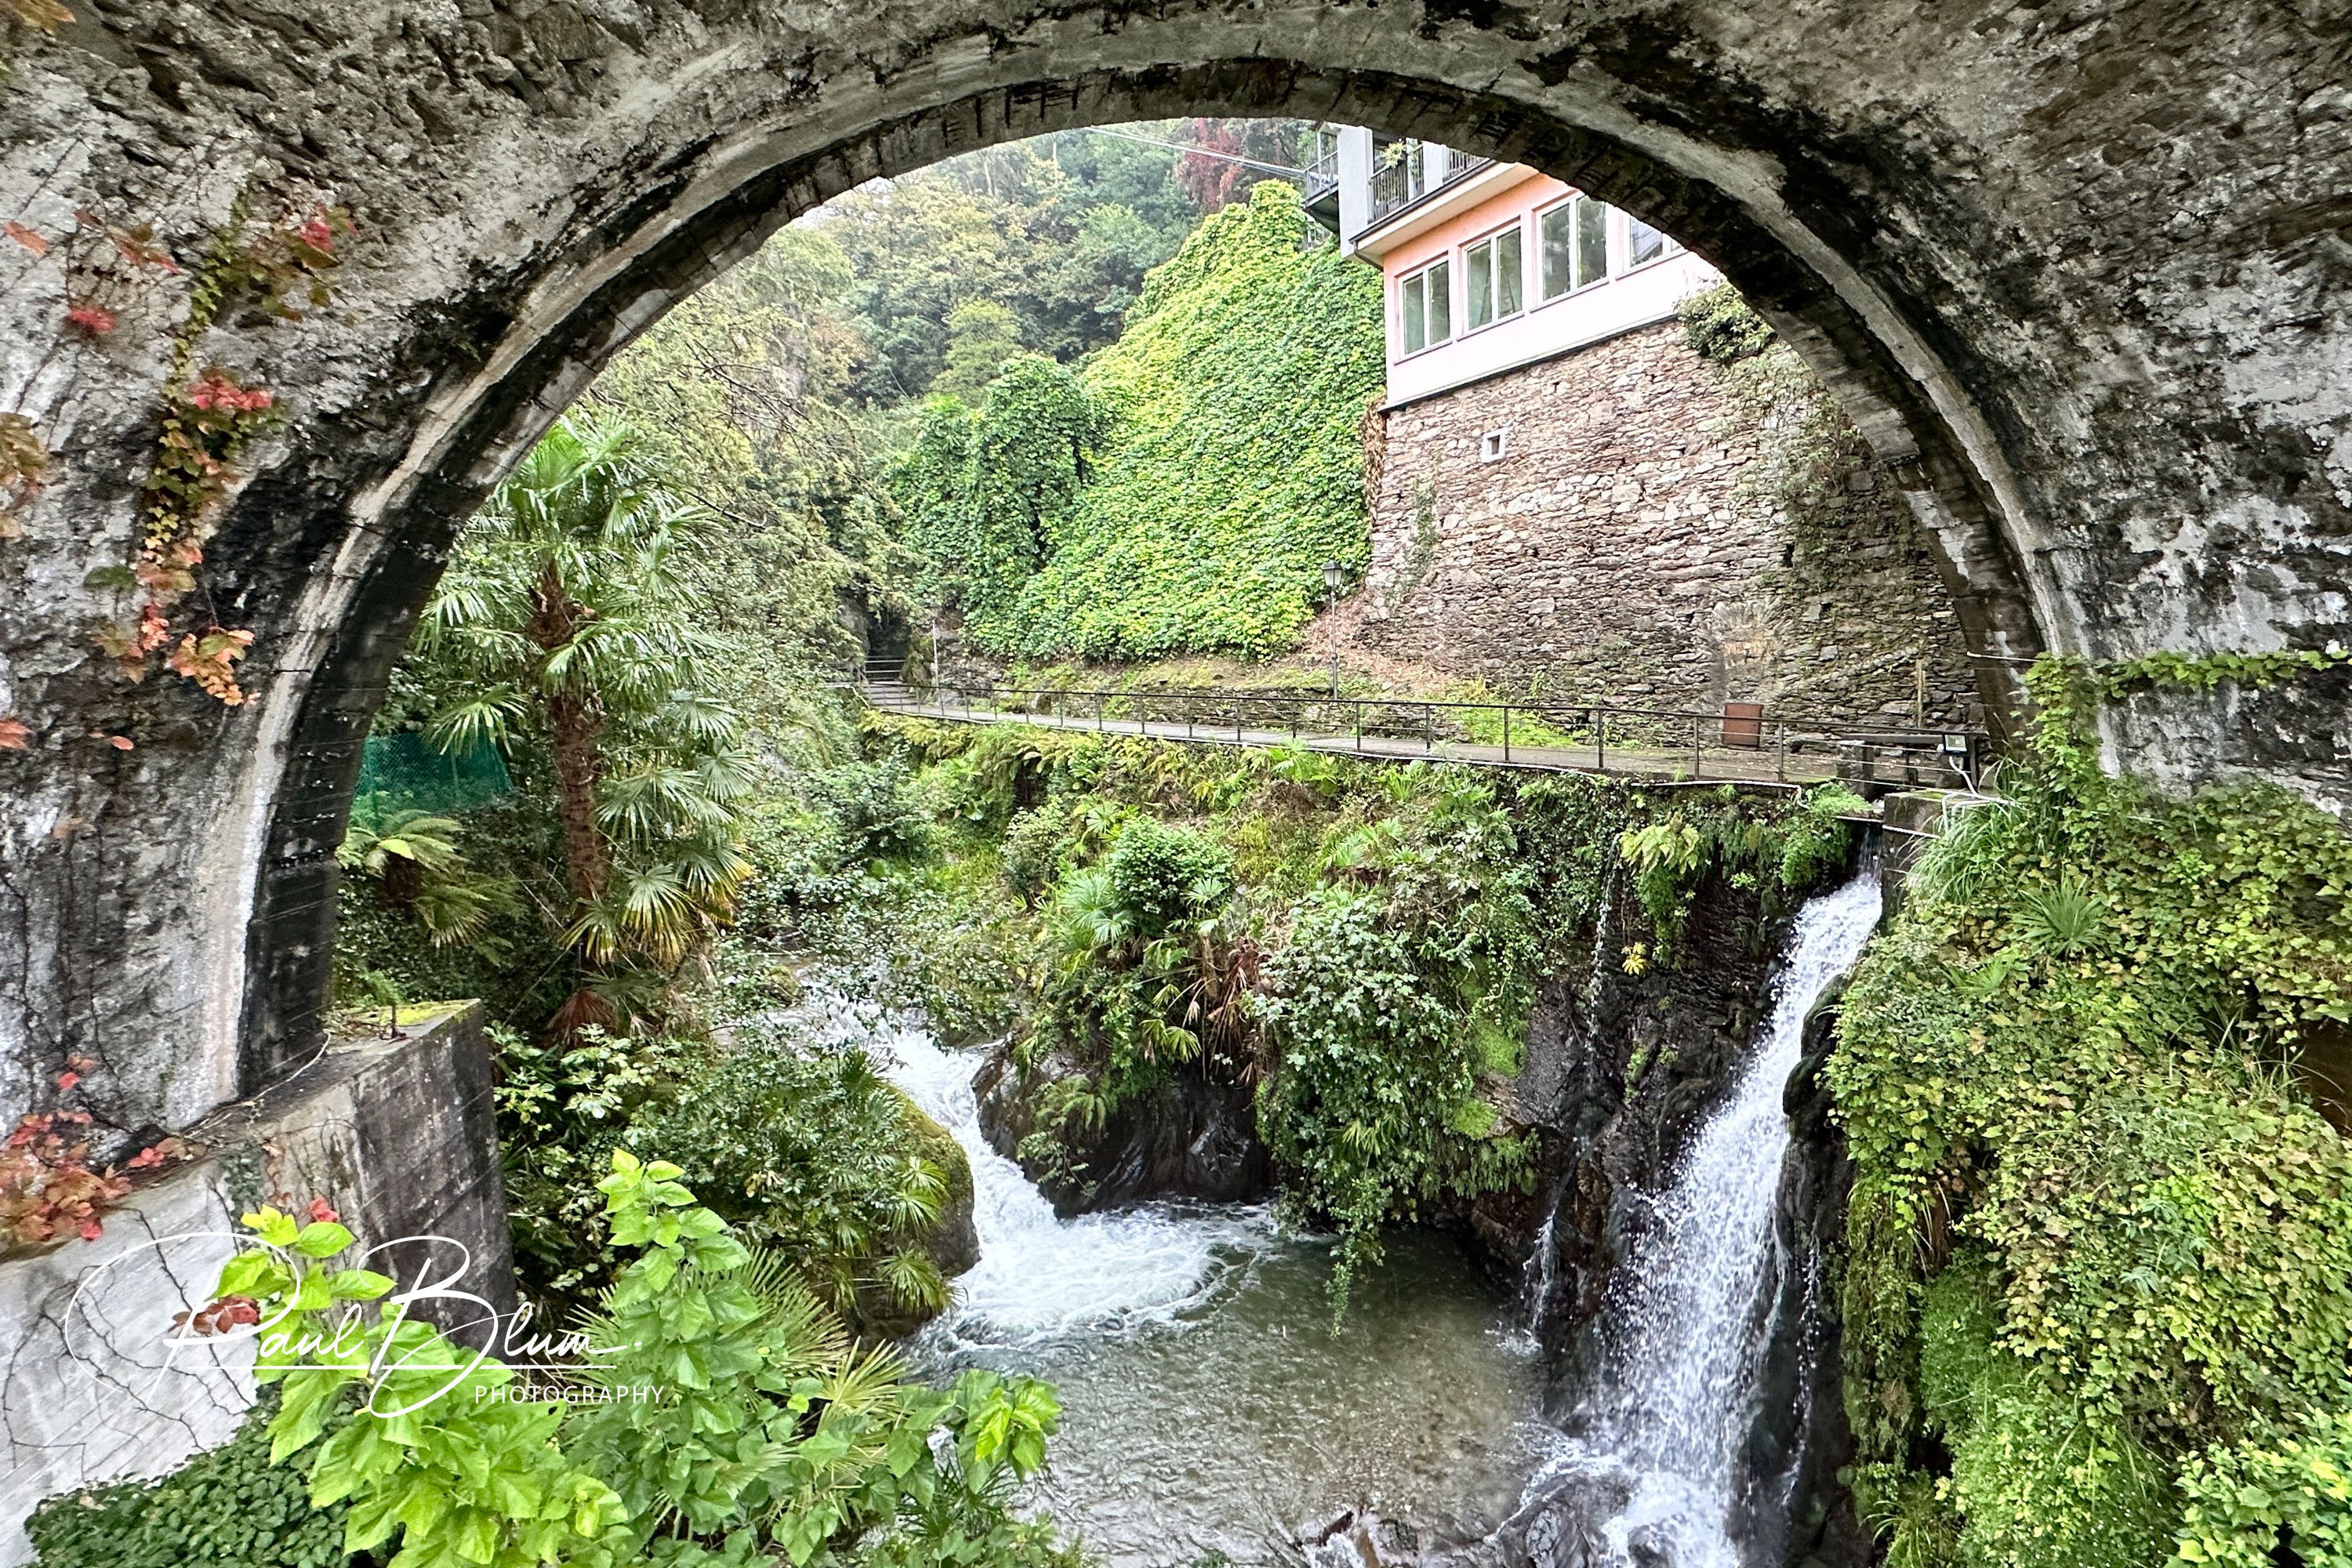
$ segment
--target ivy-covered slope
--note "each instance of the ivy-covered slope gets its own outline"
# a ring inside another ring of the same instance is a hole
[[[2072,715],[2087,711],[2089,682],[2053,665],[2034,673],[2042,727],[2005,802],[1971,810],[1913,878],[1911,901],[1871,950],[1847,994],[1830,1077],[1856,1166],[1843,1288],[1846,1401],[1858,1445],[1857,1499],[1890,1536],[1889,1562],[2031,1568],[2185,1563],[2352,1564],[2352,1148],[2321,1115],[2290,1063],[2346,1042],[2352,1005],[2352,847],[2340,824],[2273,786],[2243,786],[2173,801],[2101,773]]]
[[[1019,361],[976,414],[948,399],[933,400],[922,436],[895,479],[914,544],[934,559],[933,588],[960,595],[971,639],[997,653],[1138,659],[1186,651],[1272,652],[1292,646],[1323,597],[1322,565],[1333,558],[1358,574],[1369,556],[1359,424],[1383,375],[1379,276],[1325,245],[1301,249],[1306,222],[1293,187],[1269,181],[1196,229],[1175,258],[1151,272],[1122,336],[1067,381],[1044,361]]]

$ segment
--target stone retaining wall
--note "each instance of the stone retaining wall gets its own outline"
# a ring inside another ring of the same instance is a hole
[[[404,1029],[404,1037],[339,1043],[266,1095],[226,1107],[188,1135],[202,1154],[144,1185],[103,1215],[103,1232],[0,1261],[0,1568],[32,1560],[23,1522],[40,1500],[73,1489],[164,1473],[232,1436],[253,1400],[251,1339],[171,1344],[173,1314],[203,1306],[238,1232],[238,1215],[266,1202],[293,1212],[323,1196],[365,1247],[407,1237],[445,1238],[464,1249],[415,1240],[368,1258],[367,1266],[395,1277],[402,1289],[438,1282],[503,1314],[514,1310],[514,1287],[481,1009],[471,1003]],[[419,1313],[481,1345],[482,1304],[454,1299],[419,1303]]]
[[[1727,395],[1726,371],[1685,347],[1677,323],[1648,327],[1537,365],[1388,410],[1381,417],[1360,644],[1518,694],[1681,710],[1760,700],[1775,718],[1957,725],[1976,713],[1976,688],[1951,601],[1893,487],[1865,464],[1826,519],[1794,520],[1773,502],[1759,459],[1768,442],[1780,438]],[[1500,456],[1481,447],[1499,433]]]

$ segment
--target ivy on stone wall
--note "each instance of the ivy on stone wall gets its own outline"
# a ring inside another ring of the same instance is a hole
[[[893,486],[910,520],[907,541],[929,559],[916,591],[923,598],[959,605],[971,635],[990,647],[1019,636],[1018,602],[1024,586],[1048,557],[1089,473],[1101,423],[1097,405],[1076,375],[1043,355],[1022,353],[1006,359],[977,410],[947,395],[929,399],[916,443],[896,467]]]
[[[2103,694],[2112,700],[2159,687],[2176,687],[2206,693],[2227,682],[2249,690],[2260,690],[2352,661],[2352,651],[2332,642],[2324,649],[2282,649],[2260,651],[2226,651],[2197,656],[2164,649],[2135,658],[2101,664],[2095,670]]]
[[[918,544],[934,552],[940,574],[961,586],[971,638],[995,653],[1132,658],[1217,649],[1263,654],[1292,647],[1323,599],[1322,565],[1333,558],[1359,575],[1369,556],[1359,421],[1384,377],[1379,278],[1326,245],[1301,249],[1305,221],[1294,188],[1270,181],[1201,226],[1174,258],[1151,273],[1121,339],[1089,361],[1076,377],[1100,421],[1090,472],[1084,442],[1072,441],[1072,467],[1037,470],[1039,422],[1060,437],[1084,426],[1068,397],[1044,402],[1047,367],[1029,369],[1030,387],[1000,405],[996,387],[977,417],[953,402],[936,403],[897,483]],[[1083,481],[1070,505],[1058,503],[1073,468]]]
[[[1908,903],[1870,952],[1847,994],[1830,1079],[1856,1165],[1843,1286],[1847,1403],[1858,1445],[1858,1500],[1892,1535],[1890,1561],[2020,1567],[2189,1562],[2347,1563],[2351,1525],[2352,1147],[2323,1116],[2309,1088],[2352,1043],[2352,838],[2327,815],[2271,785],[2212,789],[2179,801],[2101,773],[2086,732],[2099,674],[2046,660],[2029,679],[2041,713],[2027,764],[2008,778],[2010,799],[1975,807],[1939,840],[1912,879]]]

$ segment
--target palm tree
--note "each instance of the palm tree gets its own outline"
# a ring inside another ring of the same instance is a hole
[[[558,1017],[566,1024],[614,1021],[608,998],[627,993],[625,970],[673,972],[730,912],[732,896],[751,868],[736,848],[752,774],[736,712],[711,696],[703,609],[675,567],[708,518],[668,494],[625,426],[568,417],[549,433],[469,524],[416,634],[419,653],[467,681],[467,696],[436,714],[431,731],[445,751],[491,743],[510,751],[520,730],[534,730],[551,756],[572,910],[567,936],[592,978]]]

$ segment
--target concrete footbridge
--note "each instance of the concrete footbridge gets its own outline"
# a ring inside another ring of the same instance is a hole
[[[1539,773],[1578,773],[1651,785],[1722,784],[1786,789],[1841,780],[1868,795],[1913,791],[1980,793],[1992,761],[1990,738],[1981,731],[1916,732],[1898,728],[1817,723],[1767,717],[1738,704],[1714,714],[1598,705],[1190,689],[1163,691],[908,685],[887,669],[867,671],[857,690],[876,710],[958,723],[1021,725],[1209,746],[1292,749],[1392,762],[1436,761]]]

